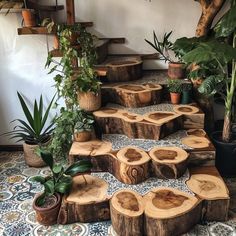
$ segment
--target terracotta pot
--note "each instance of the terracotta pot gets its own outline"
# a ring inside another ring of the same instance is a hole
[[[53,48],[55,49],[59,49],[60,42],[59,41],[59,37],[56,35],[54,35],[53,42]]]
[[[180,95],[182,94],[178,93],[170,93],[171,101],[172,104],[179,104],[180,102]]]
[[[36,23],[34,13],[33,14],[32,10],[28,9],[24,9],[23,11],[22,9],[22,14],[25,28],[26,27],[32,27],[36,26]]]
[[[41,194],[36,194],[36,195],[33,202],[33,209],[35,210],[36,214],[36,220],[41,224],[47,226],[53,225],[57,223],[58,214],[60,209],[61,203],[62,198],[60,194],[56,193],[53,196],[55,197],[55,201],[53,202],[51,206],[43,207],[38,206],[36,205],[36,201]]]
[[[74,140],[77,142],[85,142],[91,140],[92,136],[92,132],[90,131],[84,131],[80,132],[75,132],[74,135]]]
[[[23,143],[23,148],[25,161],[28,166],[33,167],[42,167],[46,166],[46,164],[42,159],[42,158],[35,153],[36,149],[39,148],[39,145],[32,145],[25,143]],[[44,144],[41,145],[43,146],[47,146],[49,144],[50,140]]]
[[[170,61],[168,69],[168,76],[172,79],[181,79],[185,77],[185,67],[184,69],[185,64],[183,63],[171,63]]]
[[[101,106],[101,91],[98,91],[97,95],[92,92],[78,92],[78,101],[80,108],[85,110],[86,111],[94,111],[98,110]]]

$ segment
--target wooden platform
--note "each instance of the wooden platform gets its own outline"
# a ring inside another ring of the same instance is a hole
[[[73,181],[73,188],[70,194],[64,197],[62,203],[58,219],[58,223],[65,224],[79,222],[92,222],[112,219],[113,228],[119,236],[128,235],[133,235],[134,231],[138,235],[153,235],[170,236],[184,234],[196,224],[204,220],[227,220],[229,196],[227,188],[215,167],[203,167],[190,170],[190,176],[186,175],[180,181],[172,180],[165,181],[153,178],[140,185],[124,185],[120,183],[107,173],[100,173],[75,177]],[[194,190],[194,192],[188,190],[187,186]],[[206,179],[203,182],[200,176]],[[201,184],[196,185],[196,181]],[[202,191],[198,192],[199,187]],[[185,184],[186,179],[187,185]]]

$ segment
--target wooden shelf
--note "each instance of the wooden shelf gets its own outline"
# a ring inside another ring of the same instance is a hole
[[[33,9],[41,11],[54,12],[61,10],[65,9],[64,8],[64,5],[60,5],[54,6],[56,5],[43,5],[39,4],[36,2],[32,0],[28,0],[27,2],[27,6],[29,9]]]
[[[142,60],[155,60],[159,59],[159,55],[158,53],[154,53],[152,54],[109,54],[108,56],[112,57],[112,56],[116,57],[120,56],[121,57],[132,56],[130,57],[135,56],[140,56]]]
[[[46,27],[42,27],[38,26],[40,27],[25,27],[16,29],[18,30],[18,35],[23,35],[40,34],[55,34],[55,31],[51,31],[53,32],[49,33]],[[84,27],[91,27],[93,26],[93,22],[77,22],[79,23]]]
[[[21,13],[22,11],[21,7],[20,9],[9,9],[11,10],[7,9],[2,9],[0,10],[0,14],[4,14],[17,13]]]

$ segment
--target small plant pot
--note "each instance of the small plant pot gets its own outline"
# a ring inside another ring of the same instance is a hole
[[[50,196],[50,199],[49,197],[47,202],[46,200],[46,205],[44,206],[37,206],[36,202],[38,198],[41,194],[37,194],[34,199],[33,204],[33,209],[35,210],[36,214],[36,220],[42,225],[48,226],[53,225],[57,223],[58,214],[60,209],[61,203],[62,198],[60,194],[56,193],[54,195]]]
[[[180,93],[170,93],[171,101],[172,104],[179,104],[180,103],[180,99],[181,95]]]
[[[169,65],[168,70],[168,74],[169,78],[174,79],[183,79],[185,76],[185,64],[183,63],[176,63],[170,62]]]
[[[60,44],[59,39],[60,38],[56,35],[54,35],[53,42],[53,48],[55,49],[59,49]]]
[[[97,91],[99,92],[96,94],[92,92],[78,92],[78,100],[80,108],[85,110],[86,111],[94,111],[98,110],[101,106],[101,91]]]
[[[34,14],[32,10],[28,9],[24,9],[23,11],[22,9],[22,15],[24,23],[24,26],[27,27],[35,27],[36,25],[35,15]]]
[[[181,104],[189,104],[191,101],[191,91],[183,91],[182,94]]]
[[[74,140],[77,142],[86,142],[90,140],[91,140],[92,136],[92,132],[90,131],[83,131],[81,132],[75,132],[74,135]]]

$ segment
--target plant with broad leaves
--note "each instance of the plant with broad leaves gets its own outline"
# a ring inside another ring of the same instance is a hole
[[[44,204],[45,200],[48,196],[51,196],[56,193],[65,194],[69,193],[70,190],[72,186],[72,177],[79,174],[80,174],[91,171],[92,165],[91,161],[87,160],[82,160],[75,163],[71,165],[65,169],[64,168],[61,164],[55,164],[53,158],[52,154],[50,152],[42,151],[41,152],[41,157],[44,161],[49,167],[51,171],[51,175],[47,176],[48,177],[38,176],[34,176],[32,179],[33,181],[38,182],[44,186],[44,191],[37,200],[36,203],[38,206],[42,206]]]
[[[84,111],[81,110],[80,114],[78,114],[78,119],[76,123],[74,128],[74,132],[76,132],[91,131],[93,128],[94,122],[94,118],[93,116],[89,114]]]
[[[20,103],[26,119],[26,121],[21,119],[17,119],[12,121],[13,122],[18,122],[19,124],[20,125],[16,125],[12,131],[2,134],[4,135],[11,136],[11,139],[15,138],[19,139],[16,142],[23,141],[28,144],[40,144],[38,145],[45,143],[49,140],[53,130],[53,125],[54,125],[53,121],[49,126],[45,127],[48,119],[49,113],[54,101],[55,96],[53,97],[48,106],[46,109],[45,113],[43,112],[44,108],[44,104],[43,99],[41,94],[39,104],[36,99],[34,102],[33,112],[30,112],[30,111],[24,99],[21,94],[17,91],[17,95],[19,99]]]

